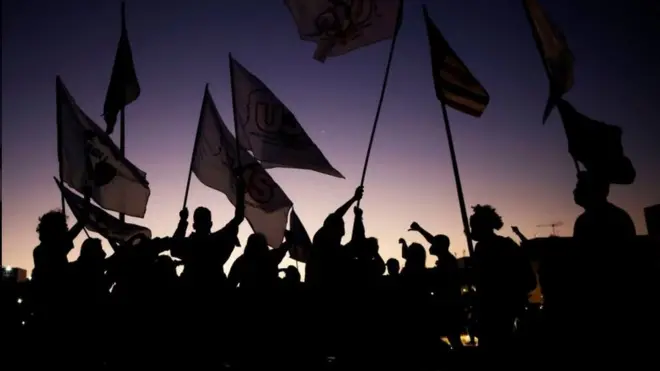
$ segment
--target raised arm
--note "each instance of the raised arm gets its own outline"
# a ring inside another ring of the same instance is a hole
[[[409,231],[415,231],[421,234],[425,239],[428,243],[433,243],[433,235],[432,235],[427,231],[420,226],[417,222],[413,222],[410,227]]]
[[[242,169],[238,169],[238,176],[236,176],[237,188],[237,199],[234,218],[233,220],[238,226],[244,220],[245,212],[245,203],[246,183],[242,173],[243,173]]]
[[[270,255],[278,266],[282,261],[286,255],[294,246],[293,239],[291,235],[291,231],[287,230],[285,232],[285,241],[281,244],[279,248],[273,249],[269,251]]]
[[[365,240],[366,236],[362,217],[363,213],[362,209],[356,206],[354,209],[354,214],[355,214],[353,227],[351,241]]]
[[[517,226],[511,226],[512,230],[518,237],[521,241],[522,242],[527,242],[528,240],[522,233]]]
[[[184,207],[179,213],[180,219],[178,223],[177,227],[173,235],[173,237],[177,239],[184,238],[185,238],[187,230],[188,224],[188,218],[189,214],[188,209]]]
[[[406,241],[402,238],[400,238],[398,242],[401,244],[401,253],[402,257],[404,260],[407,259],[407,254],[408,246]]]
[[[354,194],[352,198],[348,200],[348,201],[337,209],[334,213],[337,216],[343,218],[343,217],[351,206],[352,206],[352,204],[358,201],[362,198],[363,194],[363,188],[364,187],[361,186],[357,187]]]

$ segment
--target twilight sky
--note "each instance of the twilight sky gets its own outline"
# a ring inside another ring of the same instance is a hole
[[[228,53],[262,79],[291,110],[333,165],[347,177],[343,180],[303,170],[277,169],[270,171],[292,200],[311,236],[329,213],[350,197],[358,184],[384,72],[389,42],[382,42],[320,64],[311,58],[315,45],[299,40],[292,18],[281,0],[210,1],[206,0],[127,1],[127,24],[143,95],[127,109],[127,157],[148,174],[152,192],[145,219],[126,219],[150,227],[156,237],[173,233],[181,207],[204,86],[208,82],[221,115],[233,131],[229,84]],[[492,203],[504,218],[503,235],[510,235],[510,225],[517,225],[530,237],[547,235],[551,230],[535,226],[563,220],[559,235],[568,235],[580,210],[571,200],[575,174],[557,111],[542,127],[541,118],[549,87],[520,0],[427,0],[429,12],[451,45],[490,93],[491,102],[482,118],[476,119],[450,109],[449,113],[467,204]],[[2,264],[32,269],[32,249],[39,243],[35,230],[38,216],[60,204],[59,192],[52,179],[57,173],[55,109],[55,76],[59,74],[83,110],[105,127],[100,116],[120,31],[120,0],[2,0],[2,156],[3,160]],[[421,10],[422,0],[408,0],[365,185],[364,211],[367,234],[379,237],[383,258],[399,257],[398,237],[420,242],[420,238],[406,229],[415,220],[432,232],[449,235],[454,253],[462,256],[466,247],[440,108],[433,91],[428,47]],[[564,32],[576,57],[576,83],[567,98],[586,115],[624,128],[624,149],[637,168],[638,178],[633,186],[612,186],[611,200],[631,213],[640,235],[646,232],[642,208],[660,202],[660,160],[658,119],[659,54],[651,49],[660,45],[660,10],[652,0],[546,0],[540,2]],[[202,185],[193,177],[188,205],[210,207],[217,228],[230,219],[234,211],[224,195]],[[239,236],[243,242],[251,231],[245,222]],[[345,219],[350,230],[352,213]],[[75,249],[69,259],[78,257]]]

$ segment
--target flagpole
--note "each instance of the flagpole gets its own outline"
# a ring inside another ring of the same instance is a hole
[[[120,112],[120,153],[123,159],[125,159],[125,108],[122,108]],[[119,213],[119,218],[121,222],[125,222],[125,214],[123,213]]]
[[[368,165],[373,144],[381,110],[390,72],[391,64],[400,27],[400,21],[399,21],[391,42],[385,73],[380,93],[380,95],[370,137],[365,159],[360,183],[360,187],[364,186],[366,175]],[[360,200],[358,200],[357,205],[359,208],[360,204]],[[399,18],[401,15],[402,9],[400,9]]]
[[[442,111],[450,153],[457,192],[464,230],[467,241],[468,251],[471,257],[474,252],[473,243],[469,233],[470,230],[469,225],[469,221],[464,196],[457,162],[449,120],[446,105],[443,98],[441,102]]]
[[[553,85],[553,80],[549,69],[544,59],[543,58],[544,54],[542,48],[542,42],[540,38],[535,29],[534,21],[529,9],[523,0],[523,7],[525,11],[526,16],[532,30],[532,34],[534,39],[537,50],[542,60],[542,64],[544,68],[545,73],[550,85],[550,95],[548,101],[544,110],[544,124],[545,122],[546,115],[549,115],[551,109],[554,104],[554,93],[556,90]],[[574,166],[578,175],[580,173],[580,169],[578,161],[573,158]]]
[[[242,168],[241,158],[240,153],[239,128],[237,115],[236,102],[234,95],[235,94],[234,85],[234,69],[232,61],[232,56],[229,52],[230,77],[230,86],[232,97],[232,109],[233,113],[235,137],[236,149],[236,162],[238,166],[238,170]],[[242,176],[242,172],[240,175]]]
[[[59,76],[56,76],[56,110],[57,146],[59,167],[58,171],[59,175],[59,179],[62,180],[64,171],[63,164],[62,149],[62,128],[61,111],[59,99],[59,94],[58,90]],[[61,193],[61,205],[62,213],[66,215],[66,204],[64,194]]]
[[[182,209],[186,208],[190,185],[193,168],[193,165],[196,152],[196,147],[198,140],[200,134],[201,120],[203,113],[203,105],[200,114],[200,118],[198,121],[198,125],[196,131],[195,137],[192,154],[190,164],[186,187],[184,197],[183,205]],[[203,101],[206,97],[208,90],[208,82],[205,89]]]

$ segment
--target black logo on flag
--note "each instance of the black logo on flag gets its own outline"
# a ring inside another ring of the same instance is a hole
[[[263,99],[266,97],[271,97],[272,93],[265,89],[256,89],[251,92],[248,101],[246,125],[253,120],[260,132],[260,135],[269,137],[272,140],[274,136],[279,141],[284,141],[290,144],[294,142],[303,132],[294,115],[280,102],[274,99]]]
[[[266,210],[265,206],[269,204],[274,197],[277,186],[264,169],[257,163],[248,164],[243,166],[243,170],[241,175],[245,181],[246,187],[246,192],[256,204],[251,206]],[[227,152],[224,156],[222,144],[212,156],[221,156],[221,162],[235,173],[236,170],[234,157]],[[232,181],[232,189],[236,193],[235,184]]]
[[[89,131],[85,131],[85,149],[87,153],[86,158],[88,169],[89,178],[92,182],[94,187],[100,187],[109,184],[117,175],[117,170],[114,166],[107,162],[108,158],[94,143],[94,141],[97,137],[96,133]]]
[[[329,39],[340,44],[345,44],[360,37],[365,29],[371,26],[374,17],[379,17],[378,11],[378,7],[375,0],[329,0],[330,6],[316,17],[315,23],[316,27],[316,33],[305,35],[306,37],[319,37],[323,40]]]

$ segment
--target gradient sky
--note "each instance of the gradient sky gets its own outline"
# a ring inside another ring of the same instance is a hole
[[[297,211],[311,236],[329,213],[350,197],[358,184],[384,72],[389,42],[382,42],[320,64],[311,58],[316,45],[299,40],[292,18],[281,0],[170,0],[161,2],[128,0],[126,20],[143,95],[127,109],[127,156],[148,175],[152,191],[145,220],[126,219],[150,227],[156,236],[170,235],[175,229],[183,197],[204,86],[207,81],[224,121],[232,123],[228,62],[228,52],[262,80],[287,104],[333,165],[347,177],[343,180],[303,170],[275,169],[270,172],[294,202]],[[554,111],[545,127],[540,122],[549,87],[520,0],[427,0],[429,13],[457,53],[491,94],[491,102],[482,118],[476,119],[450,109],[449,113],[467,204],[492,203],[504,218],[503,235],[510,235],[510,225],[517,225],[530,237],[547,235],[552,230],[535,226],[563,220],[559,235],[571,234],[573,221],[581,211],[571,200],[576,176],[558,114]],[[83,110],[105,127],[100,116],[120,31],[120,0],[6,0],[2,2],[2,131],[3,157],[2,264],[32,269],[32,249],[39,243],[35,229],[39,215],[60,205],[60,194],[52,179],[57,173],[55,109],[55,76],[59,74]],[[421,242],[420,238],[406,229],[414,219],[433,233],[445,233],[451,238],[453,252],[462,256],[466,247],[441,112],[433,91],[428,46],[421,11],[422,0],[408,0],[395,55],[366,181],[363,205],[367,234],[379,237],[383,258],[399,257],[398,237]],[[638,170],[634,186],[613,186],[611,200],[631,213],[640,235],[646,232],[642,208],[660,202],[660,162],[658,114],[660,52],[651,50],[660,44],[660,12],[652,0],[546,0],[541,3],[564,32],[575,55],[575,87],[566,97],[584,114],[624,128],[624,149]],[[202,185],[193,177],[188,206],[209,206],[219,229],[234,213],[225,196]],[[239,234],[243,242],[251,231],[245,222]],[[353,213],[345,219],[349,230]],[[75,249],[69,259],[78,257]]]

